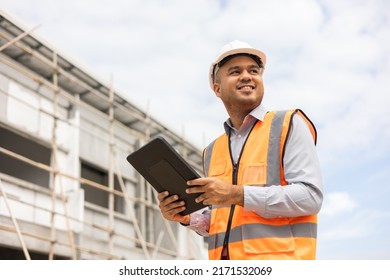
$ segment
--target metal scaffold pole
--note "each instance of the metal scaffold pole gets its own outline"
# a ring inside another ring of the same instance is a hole
[[[75,249],[73,229],[71,229],[68,212],[66,198],[63,187],[62,183],[62,179],[58,172],[59,168],[58,158],[57,139],[56,133],[57,127],[57,114],[58,92],[58,81],[57,72],[54,72],[53,77],[53,83],[55,87],[53,105],[53,120],[51,144],[52,148],[52,163],[54,171],[53,178],[52,198],[53,208],[55,209],[56,186],[57,181],[60,188],[60,195],[63,206],[64,211],[64,215],[68,236],[71,253],[71,257],[73,260],[77,260],[76,247]],[[55,215],[53,212],[51,217],[52,227],[52,234],[55,238]],[[51,248],[49,258],[52,259],[53,255],[55,239],[51,240]],[[53,58],[55,64],[57,64],[57,55],[58,54],[54,53]]]
[[[117,173],[118,178],[122,193],[124,194],[125,201],[128,207],[131,220],[132,220],[135,231],[137,236],[140,241],[142,249],[147,260],[151,259],[149,252],[146,245],[146,242],[139,226],[138,220],[137,220],[134,209],[131,205],[129,198],[130,197],[128,193],[125,185],[120,171],[119,168],[115,168]],[[112,163],[115,164],[115,162]]]
[[[115,196],[113,192],[114,190],[114,169],[113,164],[115,159],[114,148],[114,100],[113,81],[113,77],[111,76],[110,80],[109,103],[109,135],[109,151],[108,186],[110,193],[108,194],[109,222],[109,233],[108,240],[109,252],[112,253],[114,245],[114,226],[115,218],[114,220],[115,202]]]
[[[2,181],[0,178],[0,187],[2,196],[7,208],[10,215],[11,219],[13,223],[18,237],[20,242],[25,256],[27,260],[31,260],[31,258],[28,251],[21,233],[16,219],[13,214],[10,206],[8,202],[7,194],[6,193],[3,187]]]

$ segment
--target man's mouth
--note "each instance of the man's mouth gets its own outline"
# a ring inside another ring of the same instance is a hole
[[[239,90],[253,90],[255,87],[256,86],[250,85],[241,85],[236,88]]]

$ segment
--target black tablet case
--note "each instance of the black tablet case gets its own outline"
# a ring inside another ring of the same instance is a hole
[[[187,194],[185,191],[187,187],[186,181],[201,177],[197,173],[176,151],[163,137],[157,137],[134,152],[127,157],[128,162],[155,188],[158,193],[165,191],[168,191],[172,195],[177,194],[180,200],[184,200],[186,203],[186,209],[180,213],[186,215],[205,207],[202,203],[196,203],[195,198],[200,194]]]

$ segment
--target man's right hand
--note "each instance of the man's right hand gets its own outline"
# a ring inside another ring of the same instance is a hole
[[[165,219],[177,222],[179,222],[185,225],[189,225],[190,221],[190,217],[191,216],[187,215],[184,216],[179,213],[186,209],[184,201],[180,200],[178,196],[176,195],[169,196],[169,192],[166,191],[158,194],[158,199],[160,203],[159,206],[163,216]]]

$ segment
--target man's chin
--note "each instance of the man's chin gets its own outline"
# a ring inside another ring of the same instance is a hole
[[[245,98],[241,98],[239,103],[243,106],[252,108],[252,109],[256,108],[260,104],[262,100],[257,98],[249,97],[243,97]]]

